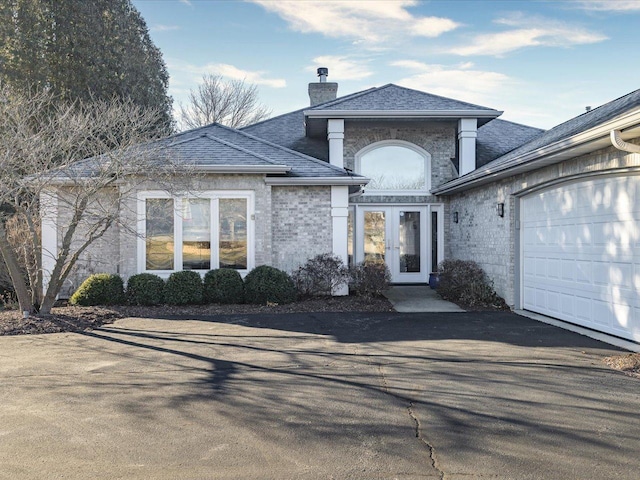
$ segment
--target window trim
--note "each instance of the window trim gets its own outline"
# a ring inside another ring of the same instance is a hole
[[[355,167],[356,173],[363,175],[362,170],[362,157],[367,154],[377,149],[392,146],[406,148],[415,152],[422,156],[424,160],[425,176],[425,182],[422,189],[408,190],[369,190],[365,187],[364,195],[374,196],[377,195],[422,195],[429,194],[431,187],[431,154],[416,144],[402,140],[382,140],[368,145],[360,150],[355,155]]]
[[[183,245],[183,231],[181,213],[184,199],[200,199],[205,198],[211,201],[210,213],[211,217],[211,269],[219,269],[219,208],[218,199],[237,199],[241,198],[247,200],[247,269],[237,270],[243,277],[255,267],[255,192],[246,190],[202,191],[190,194],[178,195],[159,190],[145,190],[137,193],[137,273],[151,273],[166,279],[171,273],[182,271],[183,259],[182,255]],[[174,200],[174,270],[146,270],[146,199],[170,199]],[[209,270],[192,270],[203,275]]]

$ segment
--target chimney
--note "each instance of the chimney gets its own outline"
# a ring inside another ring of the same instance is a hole
[[[309,83],[308,90],[310,101],[310,105],[313,106],[336,99],[337,95],[338,84],[334,82],[327,82],[326,79],[328,75],[328,68],[324,67],[317,68],[317,74],[319,78],[319,82],[315,83]]]

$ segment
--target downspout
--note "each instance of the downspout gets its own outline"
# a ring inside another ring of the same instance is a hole
[[[620,130],[611,130],[610,135],[611,142],[614,147],[622,151],[630,153],[640,153],[640,145],[633,144],[622,140]]]

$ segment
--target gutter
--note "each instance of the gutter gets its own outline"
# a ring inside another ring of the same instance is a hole
[[[624,141],[621,136],[621,132],[618,130],[611,130],[610,135],[610,139],[613,146],[618,149],[630,153],[640,153],[640,145],[637,145]]]
[[[293,185],[307,185],[316,186],[339,185],[350,185],[363,186],[369,183],[370,179],[363,177],[266,177],[264,182],[268,185],[282,186]]]
[[[610,134],[611,130],[623,130],[640,126],[640,110],[636,110],[623,116],[608,121],[598,126],[523,154],[508,161],[494,165],[488,163],[487,168],[482,167],[443,185],[432,189],[431,194],[440,195],[452,194],[514,175],[523,171],[529,171],[540,167],[542,163],[546,161],[546,165],[554,163],[559,163],[562,159],[549,163],[549,158],[596,141],[606,139]],[[633,145],[625,142],[626,145]]]
[[[379,110],[304,110],[304,116],[311,118],[419,118],[423,117],[434,118],[495,118],[502,115],[503,111],[491,110],[390,110],[383,111]]]

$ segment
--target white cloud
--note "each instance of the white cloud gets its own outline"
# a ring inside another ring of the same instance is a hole
[[[182,3],[188,6],[192,6],[192,4],[190,0],[179,0],[180,2],[181,3]]]
[[[373,74],[364,61],[353,60],[346,56],[339,56],[325,55],[312,58],[313,64],[304,69],[307,71],[316,73],[317,67],[325,67],[329,68],[329,81],[352,80],[360,80],[369,77]]]
[[[567,47],[576,45],[596,43],[606,40],[607,36],[586,29],[582,27],[554,20],[545,19],[540,17],[529,17],[519,14],[514,16],[497,19],[495,23],[515,28],[497,33],[482,34],[475,37],[470,45],[452,48],[448,52],[462,56],[479,55],[492,55],[497,56],[526,47],[540,46],[555,47]]]
[[[513,87],[517,82],[506,75],[498,72],[486,71],[475,69],[473,64],[469,62],[451,66],[428,64],[413,60],[400,60],[391,63],[391,66],[409,70],[413,73],[395,82],[403,86],[447,97],[455,98],[463,101],[491,106],[500,92]]]
[[[361,44],[374,46],[408,36],[427,37],[436,37],[460,26],[455,22],[447,18],[420,16],[414,16],[406,9],[419,3],[415,0],[343,1],[328,0],[315,2],[304,2],[288,0],[246,0],[260,5],[267,10],[277,14],[289,23],[291,29],[305,33],[319,33],[331,38],[349,38]]]
[[[245,70],[229,64],[219,63],[213,63],[202,65],[194,65],[179,61],[169,59],[166,64],[172,73],[172,80],[177,81],[177,85],[199,83],[205,74],[211,74],[220,75],[229,79],[244,80],[248,83],[265,86],[273,88],[282,88],[286,87],[286,80],[279,78],[267,78],[267,72]]]
[[[155,32],[163,32],[179,30],[182,27],[175,25],[154,24],[150,27],[150,31]]]
[[[580,7],[587,10],[620,12],[633,11],[640,11],[640,2],[637,0],[583,0],[578,2]]]

